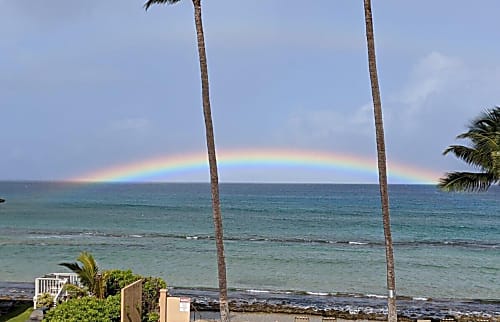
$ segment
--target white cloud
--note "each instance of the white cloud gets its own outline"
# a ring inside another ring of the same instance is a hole
[[[494,67],[485,62],[471,62],[433,51],[416,62],[406,80],[402,80],[400,86],[391,92],[382,92],[384,121],[388,153],[396,160],[439,170],[446,170],[451,161],[440,154],[449,145],[454,143],[454,137],[465,130],[466,124],[482,110],[499,103],[500,95],[496,89],[500,75],[500,68]],[[304,146],[335,149],[356,152],[365,154],[374,149],[373,103],[369,102],[353,109],[348,107],[325,109],[316,109],[312,108],[296,110],[290,113],[288,120],[281,136]]]
[[[416,64],[409,78],[408,82],[399,92],[392,95],[388,95],[387,111],[394,116],[397,121],[404,124],[405,128],[412,128],[416,126],[415,121],[418,117],[420,113],[424,113],[431,107],[433,98],[443,93],[451,91],[455,88],[462,86],[464,81],[468,78],[464,63],[460,59],[446,56],[437,52],[432,52]]]
[[[465,129],[465,125],[482,110],[497,104],[500,97],[498,93],[497,86],[500,75],[500,69],[480,61],[466,61],[456,57],[449,56],[436,52],[432,52],[416,63],[407,81],[399,91],[387,94],[387,102],[384,106],[384,112],[387,117],[387,125],[398,132],[413,136],[428,132],[438,138],[442,137],[451,139]]]
[[[446,56],[437,52],[432,52],[416,64],[406,84],[396,93],[382,93],[383,97],[388,97],[387,103],[383,103],[384,122],[402,130],[411,129],[421,125],[418,119],[419,114],[426,112],[433,97],[442,93],[459,84],[461,80],[466,79],[464,72],[464,64],[458,59]],[[332,139],[338,135],[359,136],[373,135],[373,109],[371,101],[359,107],[351,109],[347,108],[315,109],[303,109],[292,112],[288,118],[286,132],[293,133],[294,137],[301,137],[311,141]]]
[[[472,78],[465,65],[460,59],[446,56],[437,52],[432,52],[416,63],[407,80],[397,92],[389,93],[382,93],[382,97],[387,97],[386,102],[383,102],[383,112],[386,125],[405,132],[417,130],[419,131],[427,126],[426,122],[429,115],[435,114],[438,118],[442,117],[444,110],[440,107],[457,110],[457,106],[446,105],[443,101],[444,96],[460,94],[464,95],[461,89],[471,85],[467,82]],[[365,104],[356,108],[304,109],[291,113],[287,123],[288,131],[307,137],[313,140],[330,138],[341,133],[348,135],[355,133],[359,135],[373,133],[373,109],[371,101]]]
[[[401,160],[442,171],[450,170],[451,164],[461,164],[453,158],[444,158],[441,153],[447,146],[456,143],[453,138],[466,129],[466,124],[482,110],[495,104],[500,97],[497,88],[500,72],[499,68],[492,68],[488,62],[470,61],[436,52],[432,52],[417,62],[406,82],[399,91],[387,95],[387,103],[384,107],[384,111],[388,116],[386,124],[388,144],[389,149]]]

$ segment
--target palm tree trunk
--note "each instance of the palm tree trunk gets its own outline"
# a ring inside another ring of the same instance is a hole
[[[386,160],[385,143],[382,113],[382,109],[377,71],[372,15],[371,4],[371,0],[364,0],[366,34],[368,51],[369,71],[371,83],[372,94],[374,109],[375,127],[376,131],[377,153],[379,178],[379,182],[382,210],[386,254],[387,274],[388,302],[388,322],[397,322],[395,286],[395,280],[394,263],[392,239],[390,222],[389,205],[389,199],[387,185]]]
[[[209,86],[207,62],[201,11],[201,0],[193,0],[195,20],[201,75],[203,108],[205,124],[210,174],[212,200],[213,216],[217,253],[219,290],[220,292],[220,306],[221,322],[229,322],[229,309],[227,297],[226,265],[224,252],[222,219],[220,205],[218,175],[215,145],[210,103],[209,94]]]

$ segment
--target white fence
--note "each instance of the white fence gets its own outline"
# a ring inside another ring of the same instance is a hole
[[[62,291],[65,284],[71,284],[80,285],[80,283],[78,275],[74,273],[52,273],[39,278],[35,278],[35,294],[33,299],[34,305],[36,309],[38,297],[43,294],[46,293],[50,294],[54,299],[54,305],[57,304],[58,300],[62,297],[67,295],[66,291]]]

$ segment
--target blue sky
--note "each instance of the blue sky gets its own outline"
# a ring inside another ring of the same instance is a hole
[[[205,151],[198,62],[191,0],[172,6],[155,6],[145,13],[140,0],[94,0],[78,1],[56,0],[0,0],[0,65],[1,135],[0,180],[55,180],[71,178],[101,169],[161,156]],[[265,148],[317,150],[373,158],[376,152],[366,51],[362,0],[317,0],[308,2],[291,0],[255,1],[203,0],[203,9],[217,149]],[[500,104],[500,33],[497,16],[500,11],[500,2],[494,0],[478,2],[374,0],[373,5],[376,43],[389,165],[395,162],[440,173],[468,168],[451,156],[440,155],[448,145],[456,143],[455,136],[465,130],[469,121],[485,109]],[[221,181],[376,182],[372,175],[346,173],[340,170],[284,169],[221,170]],[[201,171],[160,179],[179,181],[208,181],[208,173]]]

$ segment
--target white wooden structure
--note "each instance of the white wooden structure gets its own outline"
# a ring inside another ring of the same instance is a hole
[[[34,308],[36,308],[37,304],[38,297],[44,293],[48,293],[53,296],[54,300],[54,305],[57,305],[58,300],[68,295],[66,291],[62,291],[65,284],[72,284],[80,286],[80,281],[78,275],[75,273],[51,273],[41,277],[35,279],[35,294],[33,298]]]

